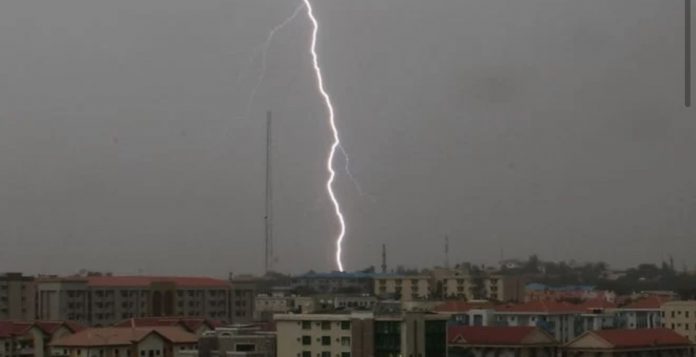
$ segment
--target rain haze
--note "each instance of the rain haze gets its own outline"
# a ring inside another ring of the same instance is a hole
[[[606,260],[618,267],[644,262],[657,262],[668,256],[691,265],[696,242],[696,166],[696,116],[683,106],[683,1],[672,0],[316,0],[314,8],[321,25],[319,49],[327,87],[333,97],[342,138],[359,190],[343,171],[343,158],[338,155],[336,188],[348,222],[343,261],[348,271],[379,264],[381,244],[388,245],[390,265],[429,266],[443,262],[443,236],[449,235],[451,260],[493,264],[503,257],[525,257],[536,252],[545,259]],[[224,276],[228,271],[258,273],[263,270],[266,110],[273,110],[274,230],[278,270],[292,272],[334,269],[334,238],[338,227],[325,188],[327,151],[331,143],[325,108],[317,90],[309,49],[310,23],[304,11],[274,36],[267,53],[266,73],[252,99],[262,66],[259,49],[272,29],[296,10],[300,0],[64,0],[58,1],[8,0],[0,2],[0,244],[0,271],[69,274],[83,268],[126,274],[144,273]]]

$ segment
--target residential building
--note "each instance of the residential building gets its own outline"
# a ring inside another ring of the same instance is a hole
[[[198,345],[198,353],[197,357],[225,357],[229,356],[240,357],[276,357],[276,338],[274,333],[263,331],[254,325],[238,325],[228,328],[220,328],[205,333],[199,340]]]
[[[580,313],[577,306],[569,303],[548,301],[538,301],[520,304],[500,306],[496,310],[496,325],[503,326],[535,326],[540,328],[551,335],[558,341],[562,343],[568,342],[579,334],[576,322]]]
[[[448,357],[486,357],[490,356],[503,357],[554,357],[558,355],[559,343],[548,333],[536,327],[524,326],[449,326],[448,331]]]
[[[577,305],[579,314],[575,319],[575,330],[576,335],[589,330],[600,330],[617,328],[618,323],[617,312],[617,305],[602,298],[595,299],[589,300]]]
[[[593,357],[600,356],[605,357],[622,356],[677,356],[682,357],[693,356],[693,346],[689,339],[669,329],[658,328],[656,329],[623,329],[592,331],[586,332],[564,346],[563,355],[575,357]]]
[[[319,273],[311,272],[293,278],[293,287],[304,294],[356,294],[371,293],[372,289],[372,275],[365,273],[353,273],[341,272]]]
[[[187,277],[112,276],[88,276],[69,278],[47,278],[37,280],[38,313],[39,319],[54,320],[72,320],[95,326],[105,326],[121,320],[136,317],[187,316],[226,320],[230,318],[230,286],[227,281],[209,278]]]
[[[190,333],[200,336],[208,332],[216,329],[222,327],[223,323],[219,320],[210,320],[201,318],[183,317],[147,317],[143,318],[132,318],[120,321],[114,324],[113,327],[179,327]]]
[[[36,318],[35,313],[35,287],[33,277],[25,276],[20,273],[4,273],[0,275],[0,320],[33,320]]]
[[[353,312],[351,313],[316,314],[284,314],[275,316],[279,351],[283,351],[288,356],[315,357],[313,356],[328,357],[338,356],[343,357],[388,357],[393,356],[446,357],[446,317],[434,314],[414,313],[405,313],[398,315],[377,315],[365,312]]]
[[[434,272],[434,278],[436,281],[436,290],[441,289],[440,294],[442,298],[449,299],[460,299],[473,300],[478,299],[481,295],[482,279],[478,279],[479,277],[470,273],[469,270],[463,269],[439,269]]]
[[[272,321],[275,314],[279,314],[291,312],[295,309],[294,301],[295,297],[279,293],[270,295],[266,294],[260,294],[255,297],[254,308],[255,306],[254,317],[254,321]]]
[[[689,338],[692,342],[696,342],[696,301],[691,300],[689,301],[672,301],[662,304],[660,311],[662,327],[668,328],[680,334]]]
[[[85,328],[80,325],[72,322],[56,321],[0,321],[0,357],[16,356],[39,357],[43,357],[51,355],[48,349],[50,343],[57,339],[77,332]]]
[[[249,276],[230,276],[229,281],[231,285],[230,292],[231,298],[229,299],[230,305],[229,309],[230,313],[230,321],[237,324],[250,322],[254,320],[255,302],[255,298],[262,283],[258,278]]]
[[[392,297],[403,300],[425,300],[429,299],[433,290],[433,278],[429,275],[409,275],[387,274],[374,275],[374,295],[381,297]]]
[[[505,302],[520,302],[524,300],[525,290],[526,278],[521,276],[497,274],[490,274],[484,277],[484,281],[485,293],[484,298],[492,301]]]
[[[495,312],[494,305],[486,301],[475,302],[457,301],[449,301],[433,307],[433,312],[444,315],[449,316],[449,325],[470,326],[490,326],[494,324],[495,320]]]
[[[617,327],[631,329],[649,329],[662,327],[661,317],[661,306],[665,303],[671,300],[671,298],[655,295],[650,295],[639,299],[617,309]]]
[[[89,328],[74,334],[58,339],[50,344],[51,356],[59,357],[183,357],[189,355],[189,352],[197,349],[198,336],[188,332],[179,327],[119,327]]]

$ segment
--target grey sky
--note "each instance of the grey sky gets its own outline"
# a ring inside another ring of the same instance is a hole
[[[349,223],[344,260],[348,270],[379,263],[379,246],[388,244],[390,264],[422,266],[443,262],[442,236],[451,237],[451,260],[493,263],[501,255],[523,257],[536,251],[545,259],[610,260],[614,266],[659,260],[672,253],[676,262],[689,262],[695,248],[696,170],[694,166],[696,115],[683,108],[682,0],[313,0],[321,23],[320,56],[354,174],[367,195],[361,196],[342,173],[337,184]],[[265,109],[272,109],[276,115],[275,142],[276,237],[279,269],[294,272],[333,269],[333,237],[336,227],[324,189],[324,161],[330,138],[322,103],[316,91],[308,50],[309,22],[304,14],[278,33],[268,53],[268,71],[247,117],[247,103],[261,64],[249,61],[272,27],[290,15],[300,1],[281,0],[5,0],[0,7],[0,270],[69,273],[82,268],[128,273],[223,275],[227,272],[260,272],[262,268]]]

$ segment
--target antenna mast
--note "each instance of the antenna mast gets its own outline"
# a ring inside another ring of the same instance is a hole
[[[269,109],[267,112],[267,128],[266,132],[267,136],[266,151],[266,177],[265,200],[265,269],[265,273],[272,271],[273,257],[273,241],[272,218],[273,209],[272,208],[273,199],[272,180],[272,113]]]

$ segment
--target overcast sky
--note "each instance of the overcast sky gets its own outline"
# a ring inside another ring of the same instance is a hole
[[[491,264],[501,258],[523,257],[536,252],[544,259],[606,260],[617,267],[674,256],[675,264],[692,263],[696,242],[696,115],[683,107],[683,0],[313,0],[321,25],[320,56],[352,171],[363,193],[340,170],[337,185],[348,223],[344,260],[348,270],[379,264],[381,243],[387,244],[389,265],[425,266],[443,263],[443,236],[450,235],[451,260]],[[219,275],[263,271],[265,110],[275,112],[274,172],[277,269],[288,272],[333,269],[334,236],[337,228],[324,187],[326,155],[330,140],[323,104],[317,92],[308,49],[311,27],[304,12],[275,36],[267,54],[267,72],[250,107],[248,103],[262,66],[257,50],[273,28],[293,12],[300,0],[3,0],[0,9],[0,271],[66,274],[83,268],[124,273]]]

